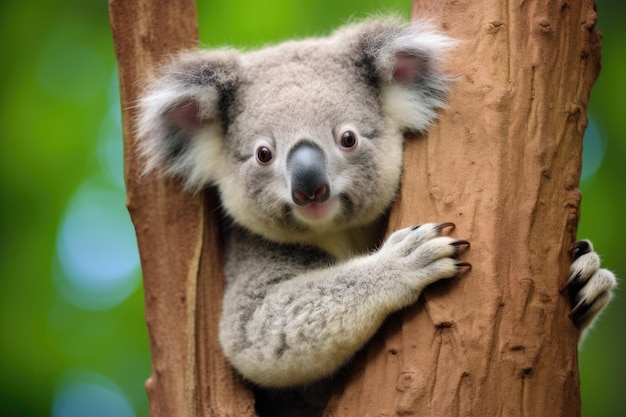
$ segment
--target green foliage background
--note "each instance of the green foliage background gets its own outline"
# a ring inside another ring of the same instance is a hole
[[[2,76],[0,80],[0,125],[3,132],[0,143],[0,415],[14,417],[147,416],[147,402],[143,384],[150,372],[148,341],[143,314],[143,298],[131,225],[125,212],[121,159],[121,140],[116,72],[105,0],[1,1],[0,6],[0,50]],[[604,32],[602,73],[594,89],[589,115],[593,122],[585,139],[585,177],[580,185],[584,195],[579,235],[593,240],[607,267],[626,277],[626,258],[622,255],[626,218],[626,195],[623,182],[626,174],[626,101],[625,4],[620,0],[599,0],[600,29]],[[325,33],[352,16],[391,10],[409,16],[410,1],[286,1],[199,1],[201,40],[208,45],[256,46],[293,37]],[[620,320],[626,312],[622,289],[583,347],[580,356],[583,416],[626,416],[626,385],[625,332]]]

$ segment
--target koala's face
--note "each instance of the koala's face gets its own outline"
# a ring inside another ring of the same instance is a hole
[[[389,121],[382,112],[378,88],[369,84],[340,54],[312,53],[298,60],[294,58],[299,49],[295,46],[275,49],[276,59],[268,59],[266,55],[251,55],[240,75],[241,82],[229,112],[229,123],[225,133],[223,174],[217,182],[224,208],[238,222],[256,232],[273,239],[296,240],[308,235],[369,223],[381,215],[393,199],[399,182],[401,166],[403,136],[399,128]]]
[[[316,236],[371,223],[389,208],[399,185],[402,161],[403,132],[425,130],[442,101],[447,79],[434,71],[437,52],[451,44],[449,39],[436,33],[420,31],[418,27],[384,19],[347,27],[330,38],[290,42],[274,47],[244,54],[229,50],[186,53],[171,65],[142,102],[141,134],[148,138],[142,145],[150,166],[165,163],[165,171],[182,176],[189,187],[198,188],[211,184],[217,185],[224,210],[235,222],[269,239],[281,242],[304,242]]]

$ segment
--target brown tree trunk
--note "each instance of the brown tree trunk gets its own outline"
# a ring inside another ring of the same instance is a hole
[[[461,41],[449,62],[449,71],[458,76],[449,99],[449,106],[427,138],[415,138],[407,143],[403,183],[400,198],[390,218],[389,230],[430,221],[451,221],[457,223],[456,236],[471,240],[471,248],[463,258],[474,265],[470,273],[428,288],[419,304],[391,318],[357,362],[346,383],[338,388],[326,416],[551,416],[580,416],[580,399],[577,360],[577,331],[568,318],[568,299],[558,291],[566,277],[570,260],[566,251],[575,238],[580,197],[577,187],[580,177],[582,138],[587,123],[586,110],[591,87],[599,71],[600,40],[593,1],[440,1],[415,0],[412,17],[436,16],[442,28]]]
[[[463,258],[474,265],[470,274],[430,287],[417,305],[392,317],[354,364],[344,383],[338,384],[327,410],[327,416],[417,415],[422,416],[578,416],[580,405],[576,350],[577,332],[567,317],[568,301],[558,292],[568,267],[567,249],[574,237],[578,213],[581,146],[589,91],[598,71],[600,44],[592,1],[532,2],[502,2],[495,0],[415,1],[414,16],[436,16],[442,27],[462,42],[448,63],[450,72],[458,75],[446,110],[428,137],[408,140],[402,191],[391,217],[389,230],[428,221],[454,221],[457,225],[456,236],[471,240],[472,247]],[[147,384],[152,417],[191,416],[254,416],[252,395],[236,380],[220,353],[216,335],[222,292],[222,263],[215,214],[215,195],[194,196],[181,192],[178,182],[138,176],[133,129],[134,107],[141,83],[162,58],[175,50],[196,45],[197,27],[194,0],[110,0],[110,10],[122,94],[128,205],[136,230],[142,263],[153,372]]]
[[[191,195],[182,191],[179,182],[139,175],[141,161],[137,160],[134,133],[135,105],[142,85],[155,66],[170,54],[181,49],[196,46],[198,36],[195,0],[109,0],[109,10],[119,71],[123,118],[127,204],[136,230],[144,278],[145,308],[150,340],[152,374],[146,384],[152,417],[214,416],[246,417],[255,415],[252,395],[234,376],[221,353],[217,339],[217,330],[223,290],[222,263],[215,210],[217,196],[209,191],[206,195]]]

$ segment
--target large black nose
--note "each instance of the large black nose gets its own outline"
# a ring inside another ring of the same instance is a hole
[[[293,201],[298,205],[305,205],[314,202],[318,203],[325,202],[330,197],[330,187],[327,175],[326,166],[326,159],[322,150],[317,146],[308,142],[302,142],[294,147],[291,151],[287,162],[290,173],[291,181],[291,193]]]

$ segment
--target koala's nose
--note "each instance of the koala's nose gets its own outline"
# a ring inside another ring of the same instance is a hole
[[[291,180],[291,193],[293,201],[298,205],[304,206],[310,203],[321,203],[327,201],[330,195],[330,187],[326,170],[326,159],[322,150],[315,145],[308,142],[302,142],[292,149],[287,162]]]

